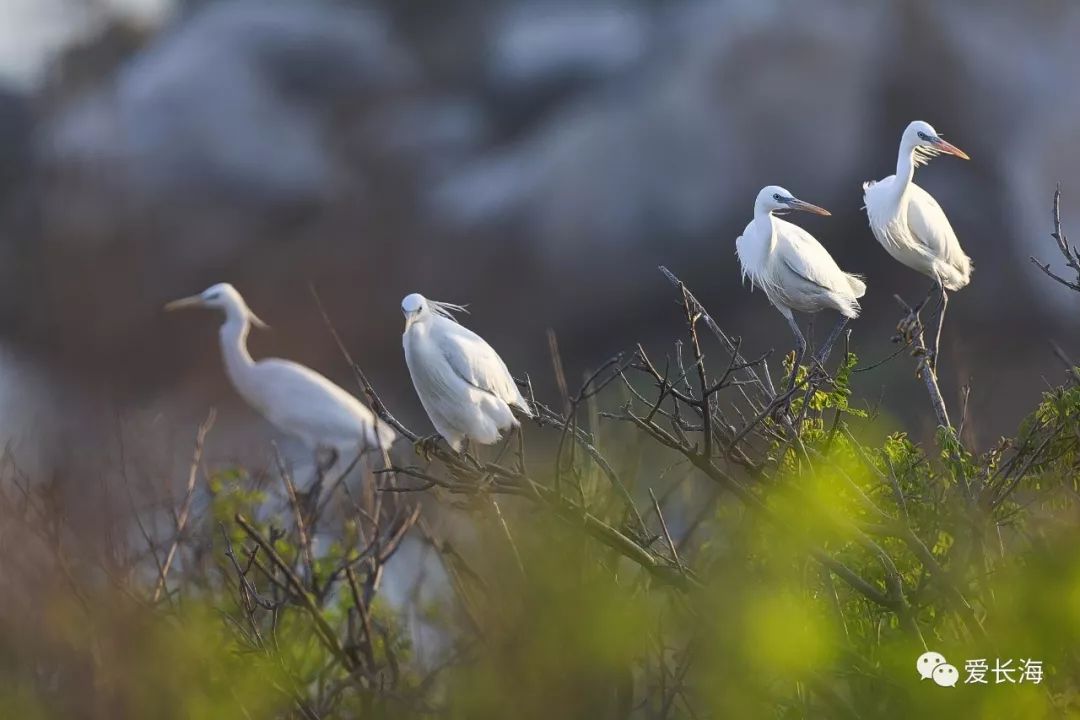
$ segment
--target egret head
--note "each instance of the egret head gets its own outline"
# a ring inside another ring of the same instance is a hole
[[[412,293],[404,298],[402,302],[402,311],[405,317],[407,331],[414,323],[426,321],[436,314],[452,321],[458,322],[452,313],[457,312],[468,312],[464,306],[443,302],[429,300],[419,293]]]
[[[415,322],[428,315],[430,312],[427,299],[419,293],[413,293],[408,295],[403,299],[401,307],[405,318],[406,330]]]
[[[755,201],[755,214],[762,213],[781,213],[794,210],[802,211],[827,216],[832,215],[829,211],[817,206],[798,199],[789,191],[782,187],[775,186],[767,186],[760,191]]]
[[[167,303],[164,309],[168,312],[188,308],[213,308],[222,310],[228,318],[247,318],[254,325],[261,328],[269,328],[266,324],[252,312],[238,291],[230,283],[219,283],[208,288],[200,294],[183,298]]]
[[[901,144],[902,151],[912,153],[916,164],[921,165],[926,164],[931,158],[943,153],[952,155],[966,160],[971,159],[966,153],[950,143],[946,142],[929,123],[917,120],[910,123],[903,133]]]

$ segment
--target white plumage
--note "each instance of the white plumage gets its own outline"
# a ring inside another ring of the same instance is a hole
[[[795,198],[790,192],[780,186],[767,186],[760,191],[755,202],[754,217],[736,241],[736,250],[742,269],[743,278],[750,280],[752,287],[760,287],[773,305],[788,321],[798,344],[798,362],[805,351],[805,342],[792,311],[814,313],[828,309],[836,310],[844,317],[822,349],[820,360],[824,359],[847,319],[857,317],[861,308],[857,300],[865,294],[866,285],[859,276],[842,271],[824,247],[807,231],[774,215],[778,212],[798,210],[829,216],[828,211]]]
[[[406,322],[403,340],[405,357],[416,392],[436,430],[454,450],[460,452],[466,440],[488,445],[497,442],[504,432],[519,425],[512,408],[531,418],[532,412],[501,358],[482,338],[458,323],[451,312],[464,310],[459,306],[431,301],[418,294],[411,294],[403,299],[402,308]]]
[[[397,436],[391,427],[375,418],[374,414],[357,399],[318,373],[295,362],[274,358],[254,361],[247,350],[246,341],[252,323],[262,327],[266,326],[248,307],[239,292],[228,283],[213,285],[201,294],[168,303],[165,309],[174,310],[189,307],[219,308],[226,317],[220,331],[221,348],[228,377],[240,395],[279,430],[300,440],[311,449],[332,449],[343,462],[350,462],[358,455],[367,451],[388,449]]]
[[[856,318],[861,310],[857,298],[864,296],[866,285],[859,276],[842,271],[828,252],[812,235],[800,227],[775,216],[774,211],[799,210],[828,215],[827,211],[794,198],[789,191],[777,186],[768,186],[761,190],[756,198],[754,218],[736,241],[736,251],[741,264],[743,277],[764,291],[772,304],[787,318],[794,311],[813,313],[832,308],[847,318]]]
[[[904,131],[900,144],[895,174],[877,182],[868,182],[863,185],[865,206],[872,231],[879,242],[895,260],[933,279],[947,290],[959,290],[970,282],[972,262],[961,248],[955,233],[944,212],[931,195],[913,182],[914,169],[938,154],[947,153],[969,160],[965,153],[941,138],[931,125],[922,121],[914,121]]]

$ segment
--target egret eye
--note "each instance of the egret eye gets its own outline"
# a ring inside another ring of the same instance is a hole
[[[220,293],[216,292],[208,295],[204,297],[204,300],[210,301],[218,299],[220,297]]]
[[[782,196],[778,193],[774,193],[773,197],[775,201],[782,202],[783,200]]]
[[[932,138],[920,130],[917,134],[920,139],[926,142],[933,142]]]

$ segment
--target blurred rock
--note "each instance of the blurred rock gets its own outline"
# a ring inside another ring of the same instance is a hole
[[[352,128],[364,126],[364,118],[411,91],[421,75],[408,50],[397,41],[385,17],[360,3],[221,0],[181,17],[96,85],[84,73],[72,79],[72,93],[64,99],[65,76],[57,75],[48,91],[51,100],[37,131],[39,241],[25,241],[24,271],[43,275],[37,288],[47,299],[22,315],[22,334],[63,354],[110,367],[155,316],[163,299],[194,291],[225,276],[237,279],[236,265],[254,266],[255,247],[274,246],[312,222],[318,211],[334,203],[362,204],[369,200],[364,154],[380,144],[374,137],[353,144]],[[101,270],[87,274],[88,264]]]
[[[507,4],[491,22],[487,75],[490,90],[502,116],[511,123],[528,121],[542,115],[545,109],[578,90],[632,68],[647,53],[653,25],[643,3],[603,0],[599,2],[542,2]]]
[[[29,249],[17,232],[25,226],[36,198],[36,188],[26,180],[33,175],[34,159],[31,149],[34,132],[33,101],[31,97],[12,89],[0,87],[0,289],[0,329],[9,330],[17,323],[17,318],[34,286],[25,266]]]
[[[25,94],[0,86],[0,202],[2,202],[27,173],[31,163],[30,140],[32,136],[33,122],[30,98]]]
[[[363,6],[318,2],[235,0],[210,4],[123,65],[110,89],[81,101],[56,119],[46,141],[52,164],[114,161],[122,164],[124,188],[153,203],[175,192],[196,193],[206,199],[228,199],[270,204],[318,201],[333,189],[336,170],[332,143],[324,131],[334,112],[408,86],[417,75],[407,52],[396,44],[384,19]]]
[[[463,97],[437,95],[402,100],[375,110],[367,119],[361,130],[365,137],[378,138],[378,150],[386,156],[408,163],[422,173],[455,167],[475,153],[480,152],[490,140],[492,131],[487,115],[478,103]]]
[[[815,187],[826,198],[847,181],[842,169],[855,165],[861,147],[868,141],[863,113],[873,98],[873,81],[879,71],[873,50],[882,27],[879,11],[835,1],[789,23],[758,14],[747,21],[740,6],[692,4],[662,31],[662,48],[634,78],[567,104],[520,141],[482,156],[432,191],[432,203],[441,218],[470,227],[508,219],[548,256],[656,242],[659,234],[669,238],[719,233],[732,215],[747,216],[755,189],[770,182]],[[740,19],[747,23],[736,33],[730,29]]]

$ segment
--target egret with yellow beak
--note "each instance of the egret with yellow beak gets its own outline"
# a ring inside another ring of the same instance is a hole
[[[941,307],[931,363],[936,363],[947,300],[947,290],[958,290],[969,284],[972,272],[972,261],[964,252],[948,219],[937,201],[927,192],[913,182],[915,167],[926,164],[932,158],[943,153],[970,160],[966,153],[940,137],[932,126],[922,121],[914,121],[907,126],[901,138],[895,174],[876,182],[870,180],[863,185],[865,207],[872,231],[878,241],[895,260],[931,278],[934,282],[929,295],[917,308],[921,308],[936,290],[940,295]]]

